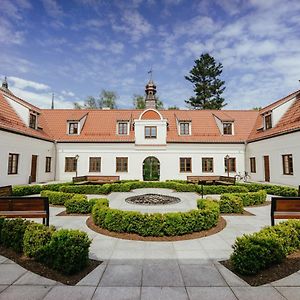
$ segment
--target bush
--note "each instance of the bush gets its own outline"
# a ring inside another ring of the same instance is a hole
[[[263,204],[266,200],[267,194],[265,190],[261,190],[256,192],[240,193],[234,193],[233,195],[237,196],[238,197],[242,200],[244,206],[251,206],[259,204]]]
[[[70,193],[85,194],[109,194],[111,191],[111,184],[105,184],[103,185],[74,185],[64,186],[60,187],[59,191],[64,192]]]
[[[22,253],[23,249],[23,237],[26,229],[31,222],[27,220],[23,219],[5,219],[2,225],[1,236],[1,242],[5,247],[12,248],[14,251]]]
[[[37,257],[39,254],[41,250],[46,244],[50,242],[52,235],[55,230],[55,227],[51,226],[52,227],[48,227],[44,225],[35,223],[31,223],[33,224],[28,225],[25,231],[23,241],[23,246],[24,254],[29,257]]]
[[[222,185],[207,185],[203,186],[204,195],[213,194],[234,193],[243,193],[248,192],[248,190],[245,186],[229,185],[230,186]],[[197,188],[196,191],[201,194],[201,189],[202,189],[201,185],[196,185]]]
[[[72,230],[62,229],[53,233],[50,242],[45,245],[39,252],[36,258],[50,267],[61,272],[65,274],[73,274],[87,266],[88,261],[88,257],[89,249],[91,242],[86,233],[78,230]]]
[[[75,195],[74,197],[70,199],[65,202],[66,210],[67,213],[77,213],[86,214],[91,213],[93,207],[99,200],[101,203],[109,200],[105,199],[93,199],[87,200],[87,197],[83,195]]]
[[[233,246],[234,251],[230,258],[231,262],[238,273],[248,275],[257,273],[261,270],[265,269],[274,264],[282,261],[284,257],[285,257],[292,252],[300,248],[300,221],[287,221],[271,227],[272,226],[267,227],[256,233],[249,235],[245,235],[238,238]]]
[[[4,217],[0,217],[0,245],[1,243],[1,233],[2,229],[5,219]]]
[[[217,224],[219,216],[219,206],[216,202],[205,200],[199,200],[197,204],[199,208],[198,210],[192,210],[188,212],[181,212],[161,214],[157,213],[151,214],[143,214],[139,212],[125,211],[115,209],[111,209],[107,206],[107,202],[99,203],[97,202],[94,206],[92,212],[93,219],[95,224],[105,229],[116,232],[136,233],[142,236],[165,236],[182,235],[188,233],[209,229]]]
[[[73,183],[69,182],[65,183],[61,183],[53,184],[46,184],[41,186],[42,190],[57,191],[59,191],[60,187],[65,186],[73,185]]]
[[[42,197],[48,197],[49,200],[49,204],[56,205],[64,205],[66,200],[70,199],[75,195],[72,193],[67,193],[51,191],[42,191],[41,194]]]
[[[25,186],[13,186],[12,191],[12,195],[15,196],[24,196],[29,195],[40,194],[40,193],[42,189],[41,185],[27,185]]]
[[[223,213],[243,213],[243,203],[240,197],[230,194],[222,194],[219,202],[220,208],[220,212]]]

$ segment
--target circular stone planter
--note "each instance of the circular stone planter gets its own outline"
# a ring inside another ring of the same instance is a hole
[[[126,202],[131,204],[144,205],[164,205],[175,204],[181,202],[181,200],[177,197],[170,196],[166,195],[154,194],[144,194],[142,195],[132,196],[125,199]]]

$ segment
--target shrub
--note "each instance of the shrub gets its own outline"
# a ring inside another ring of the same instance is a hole
[[[50,184],[46,184],[41,186],[42,190],[57,191],[59,191],[60,187],[65,186],[73,185],[73,183],[69,182],[65,182],[67,183],[62,183]]]
[[[1,233],[2,229],[5,219],[4,217],[0,217],[0,245],[1,243]]]
[[[67,213],[77,213],[86,214],[91,213],[93,207],[97,202],[104,203],[108,202],[108,200],[106,199],[100,199],[95,198],[93,199],[87,200],[87,197],[83,195],[75,195],[74,197],[70,199],[65,202],[66,210]]]
[[[40,261],[48,265],[48,266],[65,274],[71,274],[76,272],[82,269],[87,265],[88,259],[88,254],[91,241],[88,237],[86,233],[78,230],[72,230],[62,229],[53,233],[50,242],[45,245],[39,252],[37,258]]]
[[[25,231],[27,227],[31,222],[27,220],[23,219],[17,219],[19,218],[15,219],[5,219],[2,225],[1,236],[1,243],[6,247],[11,248],[15,251],[21,253],[23,249],[23,238]]]
[[[50,242],[52,235],[55,230],[55,227],[51,226],[52,227],[48,227],[44,225],[35,223],[31,223],[33,224],[28,225],[25,231],[23,241],[23,246],[24,254],[29,257],[37,257],[42,248],[48,243]]]
[[[105,184],[103,185],[75,185],[63,186],[59,188],[59,191],[64,192],[70,193],[85,194],[109,194],[111,191],[111,184]]]
[[[181,212],[161,214],[160,213],[148,214],[143,214],[139,212],[124,211],[116,209],[111,209],[107,206],[107,202],[100,203],[97,202],[94,206],[92,212],[93,219],[95,224],[105,229],[117,232],[136,233],[142,236],[165,236],[180,235],[210,228],[217,224],[219,216],[219,206],[216,202],[205,200],[199,200],[197,204],[199,208],[198,210],[192,210],[188,212]]]
[[[24,196],[29,195],[40,194],[40,193],[42,189],[41,185],[28,185],[24,186],[13,186],[12,191],[13,196]]]
[[[220,212],[223,213],[243,213],[243,203],[240,197],[230,194],[222,194],[219,202],[220,208]]]
[[[267,194],[265,190],[261,190],[256,192],[240,193],[234,193],[233,195],[237,196],[238,197],[242,200],[244,206],[250,206],[259,204],[263,204],[266,200]]]
[[[233,193],[243,193],[248,192],[248,189],[244,186],[232,185],[228,186],[224,185],[207,185],[203,186],[203,191],[205,195],[210,194],[214,194]],[[202,189],[201,185],[195,185],[196,187],[196,191],[201,194],[201,189]]]
[[[299,239],[300,233],[300,221],[287,221],[271,227],[271,226],[263,228],[261,231],[250,235],[245,235],[238,238],[233,246],[234,251],[230,258],[231,262],[238,273],[247,275],[250,274],[255,274],[271,265],[279,262],[290,253],[300,248],[300,243]]]
[[[55,205],[64,205],[66,200],[70,199],[75,195],[72,193],[67,193],[51,191],[42,191],[41,194],[42,197],[48,197],[49,201],[50,204]]]

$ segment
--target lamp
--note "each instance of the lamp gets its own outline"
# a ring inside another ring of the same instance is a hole
[[[227,168],[227,175],[229,178],[229,160],[230,156],[228,154],[225,156]]]

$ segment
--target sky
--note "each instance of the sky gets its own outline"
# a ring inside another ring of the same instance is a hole
[[[223,95],[227,103],[226,109],[250,109],[257,106],[264,106],[300,88],[300,1],[294,0],[169,0],[0,0],[0,78],[8,77],[9,88],[18,96],[42,108],[50,108],[52,93],[55,94],[55,108],[72,108],[75,101],[82,103],[87,96],[98,97],[102,89],[115,91],[118,96],[117,102],[118,108],[132,108],[133,94],[144,95],[145,85],[149,79],[148,71],[152,68],[154,81],[157,85],[158,95],[166,107],[175,105],[185,109],[185,100],[194,95],[192,84],[184,78],[194,65],[194,61],[207,52],[223,65],[223,72],[221,77],[225,82],[226,89]]]

